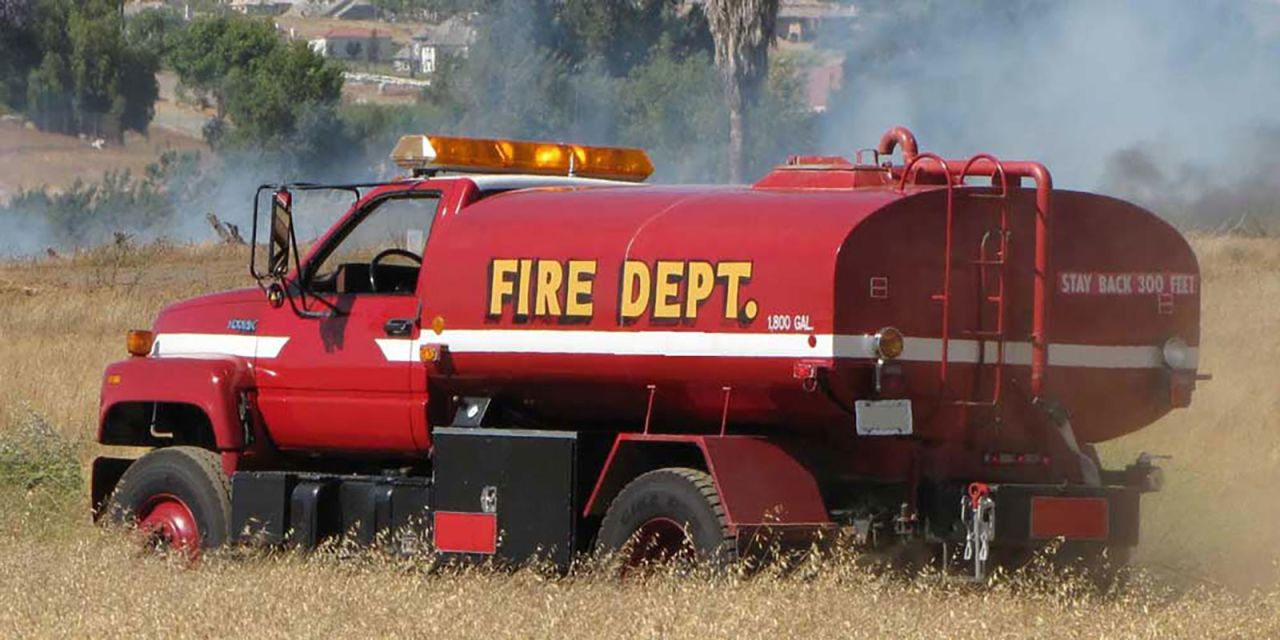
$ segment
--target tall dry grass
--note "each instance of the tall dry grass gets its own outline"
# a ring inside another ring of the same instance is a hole
[[[1168,489],[1145,500],[1142,543],[1135,562],[1146,571],[1135,584],[1114,594],[1098,595],[1069,580],[1032,573],[979,590],[944,584],[934,577],[881,577],[845,557],[787,573],[745,579],[666,576],[620,581],[597,569],[557,578],[532,570],[510,573],[428,570],[429,564],[361,555],[339,563],[332,552],[308,556],[223,554],[208,557],[195,569],[161,559],[139,557],[117,537],[87,525],[83,490],[64,489],[84,480],[64,464],[69,456],[89,456],[102,367],[122,355],[124,329],[146,326],[164,303],[191,295],[246,284],[243,253],[223,248],[106,248],[67,257],[0,264],[0,637],[153,635],[318,637],[360,633],[377,636],[629,637],[832,636],[879,637],[1280,637],[1280,436],[1280,393],[1274,376],[1280,369],[1280,316],[1271,309],[1280,292],[1280,241],[1198,236],[1193,241],[1203,269],[1202,369],[1215,375],[1197,391],[1193,406],[1143,431],[1103,446],[1104,458],[1119,465],[1143,450],[1171,454]]]
[[[1211,373],[1214,379],[1199,384],[1190,409],[1175,412],[1147,429],[1105,445],[1102,449],[1106,461],[1118,464],[1144,450],[1174,456],[1164,463],[1168,480],[1166,491],[1144,498],[1143,533],[1137,561],[1236,586],[1280,583],[1280,311],[1280,240],[1221,237],[1193,237],[1202,272],[1202,327],[1200,371]]]

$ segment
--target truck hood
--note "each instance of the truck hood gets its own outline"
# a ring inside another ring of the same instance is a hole
[[[154,330],[162,342],[164,334],[252,334],[261,315],[268,306],[263,293],[258,288],[246,288],[200,296],[175,303],[163,309],[158,315],[154,324]]]

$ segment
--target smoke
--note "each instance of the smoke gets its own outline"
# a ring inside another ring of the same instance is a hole
[[[806,143],[801,119],[794,134],[780,121],[757,122],[757,165],[769,164],[768,151],[841,153],[873,145],[888,126],[904,123],[917,133],[925,149],[956,157],[984,150],[1005,158],[1038,158],[1052,169],[1059,187],[1098,191],[1133,200],[1186,227],[1258,231],[1276,229],[1280,161],[1272,159],[1272,143],[1280,143],[1280,75],[1280,0],[1024,0],[861,0],[853,33],[827,33],[820,46],[846,50],[845,87],[818,122],[817,143]],[[607,77],[593,58],[571,65],[545,52],[548,42],[567,37],[559,25],[539,23],[525,3],[496,2],[469,60],[460,64],[443,100],[399,116],[369,115],[368,122],[339,133],[325,117],[305,118],[295,139],[277,147],[206,157],[195,171],[166,178],[167,215],[139,215],[128,197],[93,212],[94,219],[70,225],[31,202],[0,206],[6,236],[0,254],[22,254],[96,244],[120,229],[140,239],[204,240],[212,237],[205,214],[238,225],[248,237],[253,192],[259,184],[284,181],[367,181],[393,174],[384,157],[396,134],[414,130],[645,145],[657,161],[659,181],[713,180],[723,175],[720,141],[725,124],[709,67],[700,76],[675,62],[621,79]],[[635,34],[620,34],[618,43],[632,42]]]
[[[0,257],[61,253],[113,242],[145,243],[160,240],[175,242],[206,241],[217,238],[208,217],[235,226],[245,241],[252,234],[254,195],[260,185],[298,182],[349,184],[386,180],[397,174],[386,155],[394,139],[389,132],[364,138],[356,126],[331,120],[315,125],[320,130],[308,129],[305,117],[303,128],[287,138],[258,146],[195,154],[164,153],[142,173],[106,172],[100,180],[16,193],[0,204],[0,228],[5,229],[0,244]],[[333,197],[309,197],[299,201],[298,222],[305,229],[326,229],[354,202],[351,193],[340,193]],[[259,211],[270,212],[265,204]]]
[[[984,150],[1002,157],[1039,159],[1051,167],[1059,187],[1102,191],[1129,198],[1194,221],[1200,216],[1216,221],[1231,219],[1231,206],[1266,200],[1260,193],[1241,194],[1238,190],[1276,191],[1260,177],[1275,164],[1265,143],[1278,140],[1276,105],[1280,103],[1280,3],[1270,0],[1074,0],[1067,2],[972,0],[968,2],[867,0],[855,34],[847,40],[846,87],[823,127],[832,152],[873,145],[888,126],[904,123],[915,131],[925,149],[957,157]]]

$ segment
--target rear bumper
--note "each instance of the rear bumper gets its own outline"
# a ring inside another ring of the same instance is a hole
[[[1027,546],[1043,544],[1057,540],[1100,544],[1112,547],[1132,547],[1138,545],[1140,517],[1140,493],[1132,488],[1111,486],[1093,487],[1006,484],[992,486],[991,494],[995,501],[995,545]]]

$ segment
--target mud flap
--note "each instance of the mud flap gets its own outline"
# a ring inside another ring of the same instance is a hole
[[[92,517],[95,522],[106,514],[109,499],[124,473],[137,460],[132,458],[97,457],[93,460],[91,468],[91,511]]]

